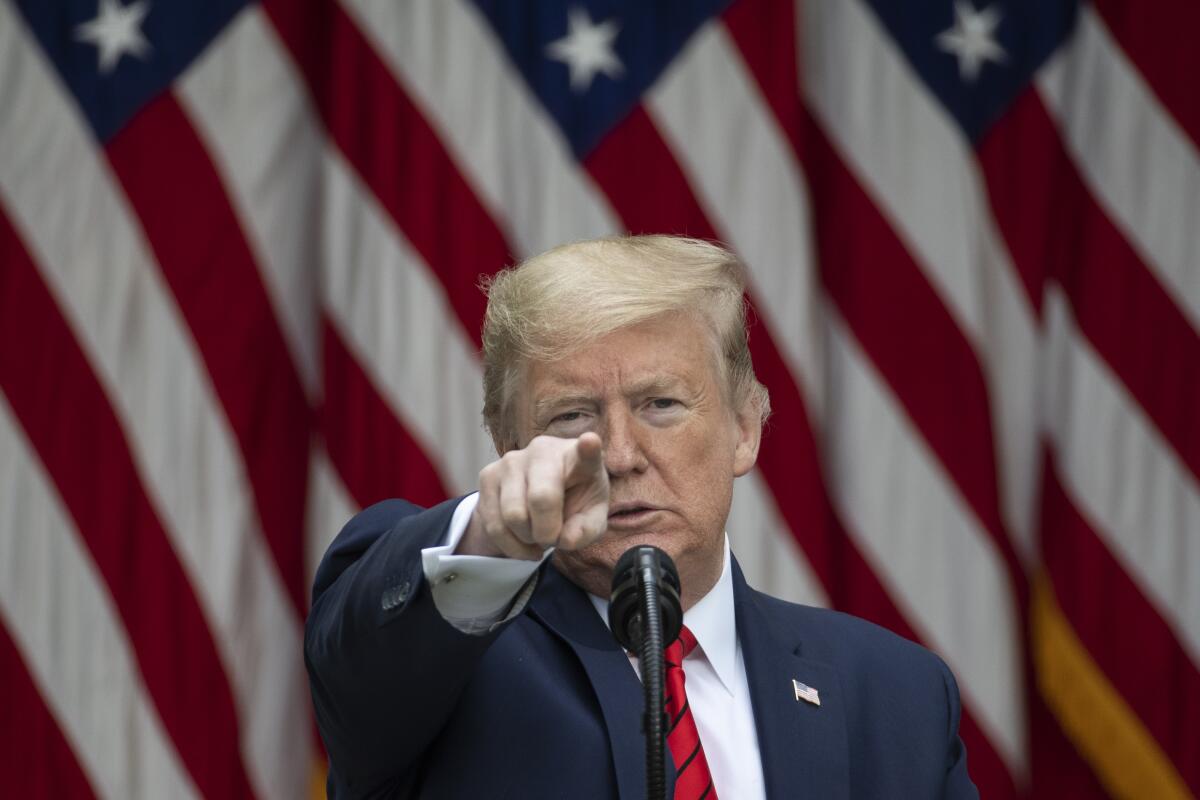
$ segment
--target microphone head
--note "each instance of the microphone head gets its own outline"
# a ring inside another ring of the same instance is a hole
[[[677,570],[671,558],[659,548],[649,545],[638,545],[627,550],[618,561],[613,576],[608,615],[611,631],[619,643],[628,651],[637,652],[643,624],[640,599],[642,581],[649,580],[657,583],[664,647],[675,641],[682,626],[681,587]]]

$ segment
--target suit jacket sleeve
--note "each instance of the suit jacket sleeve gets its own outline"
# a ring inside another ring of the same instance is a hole
[[[939,658],[949,709],[949,727],[947,733],[949,746],[946,758],[946,774],[943,795],[947,800],[976,800],[979,796],[978,791],[968,774],[967,765],[966,750],[959,734],[959,727],[961,715],[961,703],[956,681],[950,669]]]
[[[441,543],[458,501],[454,499],[426,511],[403,501],[385,501],[358,514],[340,533],[321,562],[314,585],[313,604],[305,628],[305,656],[318,726],[331,759],[330,792],[357,797],[399,794],[415,779],[422,754],[440,732],[477,663],[504,625],[484,635],[466,635],[445,621],[436,608],[422,569],[421,550]]]

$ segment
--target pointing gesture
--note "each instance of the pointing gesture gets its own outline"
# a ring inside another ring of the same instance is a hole
[[[481,471],[479,479],[479,500],[467,530],[457,549],[458,553],[538,560],[548,546],[574,550],[587,546],[606,531],[609,499],[609,483],[599,436],[590,432],[575,438],[537,436],[523,449],[509,451]]]

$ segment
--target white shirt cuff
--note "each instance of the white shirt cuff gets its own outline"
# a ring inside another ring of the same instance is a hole
[[[478,492],[461,500],[452,517],[444,545],[422,549],[422,565],[436,607],[444,619],[459,630],[471,634],[481,634],[521,612],[528,601],[535,583],[529,580],[539,568],[541,561],[453,554],[467,528],[478,501]],[[543,556],[542,561],[553,551],[551,547]]]

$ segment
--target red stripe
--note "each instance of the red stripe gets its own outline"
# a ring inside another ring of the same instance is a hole
[[[1200,671],[1179,643],[1178,638],[1072,503],[1059,479],[1053,456],[1048,453],[1044,480],[1042,552],[1061,609],[1088,652],[1126,703],[1133,709],[1193,792],[1200,794]]]
[[[307,399],[253,256],[207,152],[173,95],[165,94],[148,104],[108,143],[107,154],[139,218],[162,271],[189,326],[237,440],[255,498],[263,532],[296,609],[302,615],[306,609],[303,537],[311,420]]]
[[[911,256],[848,170],[821,131],[813,123],[805,135],[809,155],[804,167],[816,201],[813,205],[818,257],[824,284],[860,343],[990,535],[1006,563],[1021,609],[1028,593],[1023,570],[1001,518],[989,395],[978,357]]]
[[[477,287],[480,274],[496,272],[510,262],[510,249],[502,232],[467,183],[433,129],[341,6],[329,0],[301,4],[280,0],[268,0],[263,5],[304,76],[326,128],[341,151],[444,286],[460,321],[478,346],[486,301]]]
[[[206,621],[186,575],[145,492],[119,422],[63,316],[6,216],[0,213],[0,383],[21,426],[55,484],[120,612],[146,685],[167,730],[198,787],[208,797],[252,797],[252,792],[239,751],[239,729],[233,696]]]
[[[325,403],[321,413],[323,430],[330,458],[357,503],[362,508],[386,498],[401,497],[428,508],[448,497],[434,466],[384,400],[332,324],[327,319],[323,326],[323,361],[325,368]]]
[[[751,334],[751,348],[757,374],[770,391],[774,413],[757,462],[784,517],[836,607],[874,621],[913,641],[920,641],[834,516],[823,484],[816,447],[802,397],[767,329],[756,323]],[[715,239],[714,231],[687,185],[686,178],[645,112],[640,107],[608,134],[584,164],[630,230],[681,233]],[[990,797],[1015,797],[1015,788],[1007,767],[965,709],[960,731],[970,751],[971,775]]]
[[[814,223],[822,280],[854,334],[981,521],[1005,561],[1021,608],[1027,593],[1023,569],[1002,521],[988,389],[977,355],[921,270],[807,111],[800,107],[798,88],[779,77],[767,54],[780,58],[795,57],[785,45],[772,44],[781,38],[779,24],[787,24],[788,40],[795,29],[790,6],[741,3],[728,11],[725,22],[756,79],[783,127],[803,165],[813,197]]]
[[[8,632],[0,618],[0,684],[3,688],[3,711],[0,715],[0,772],[3,776],[4,795],[16,798],[60,798],[64,800],[91,798],[96,796],[72,749],[49,710]]]
[[[1200,145],[1200,103],[1197,99],[1196,75],[1200,74],[1200,57],[1192,41],[1195,32],[1200,30],[1200,5],[1193,0],[1156,0],[1151,10],[1144,3],[1127,0],[1092,0],[1092,4],[1106,23],[1111,34],[1130,58],[1153,92],[1195,144]]]
[[[1061,285],[1069,298],[1080,330],[1125,385],[1195,477],[1200,477],[1200,425],[1196,425],[1196,411],[1200,406],[1200,337],[1127,241],[1088,192],[1038,96],[1031,90],[1022,95],[981,144],[979,152],[996,217],[1018,266],[1025,273],[1050,275]],[[1013,169],[1016,153],[1030,169]],[[1195,235],[1181,230],[1179,236]]]

